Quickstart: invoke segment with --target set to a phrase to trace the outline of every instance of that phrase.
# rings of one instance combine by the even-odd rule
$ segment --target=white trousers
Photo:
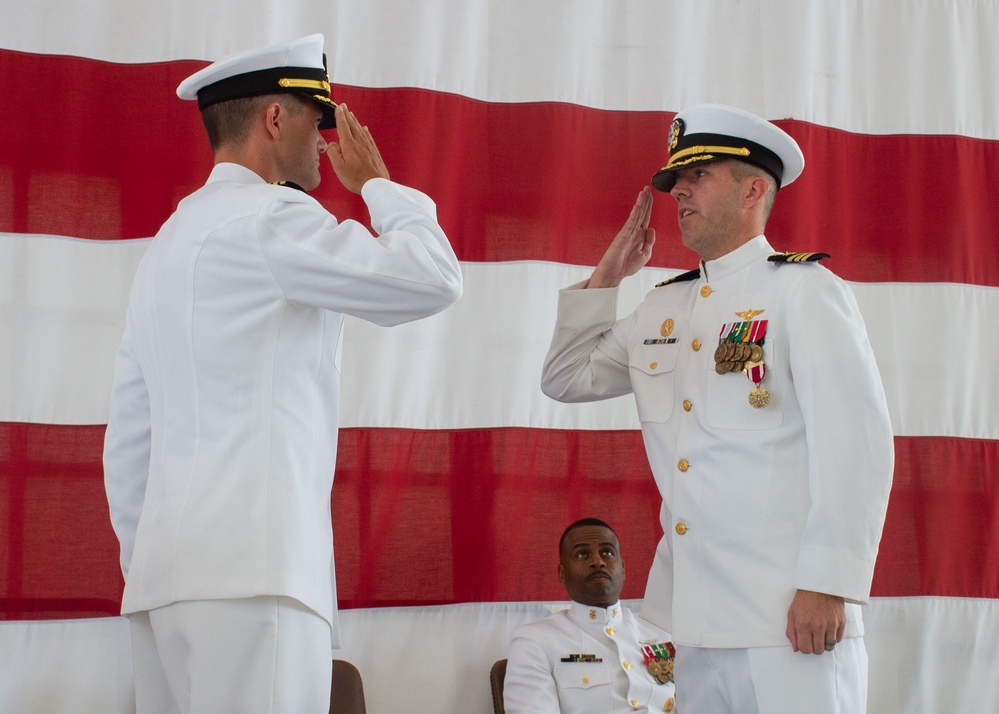
[[[856,714],[865,714],[867,701],[868,659],[862,637],[842,640],[832,651],[819,655],[795,653],[790,646],[741,649],[718,649],[677,646],[675,663],[676,709],[683,714]]]
[[[242,599],[189,601],[129,615],[137,714],[328,714],[330,703],[332,656],[330,626],[324,619],[292,598],[268,596]]]

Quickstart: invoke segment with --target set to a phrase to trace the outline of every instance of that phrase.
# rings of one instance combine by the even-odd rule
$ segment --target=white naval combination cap
[[[720,104],[700,104],[689,107],[677,114],[670,127],[668,143],[670,152],[667,164],[652,177],[652,184],[657,190],[669,192],[677,180],[674,172],[692,165],[725,159],[738,159],[762,167],[775,177],[778,188],[791,184],[801,173],[804,167],[804,156],[794,139],[775,125],[742,109]]]
[[[267,94],[292,93],[317,102],[324,112],[319,129],[335,128],[335,113],[336,103],[331,100],[331,92],[323,49],[324,37],[320,34],[312,34],[301,38],[233,55],[215,62],[183,80],[177,89],[178,97],[187,100],[197,99],[200,110],[217,103],[229,100]]]

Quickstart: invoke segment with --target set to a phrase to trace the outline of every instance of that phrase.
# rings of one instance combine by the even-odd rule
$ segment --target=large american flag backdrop
[[[627,599],[641,597],[658,530],[658,502],[630,398],[574,407],[548,401],[538,386],[558,289],[585,277],[625,218],[637,192],[666,159],[666,129],[677,110],[702,100],[735,104],[774,120],[798,140],[807,158],[803,177],[781,193],[767,234],[778,249],[829,252],[826,265],[851,283],[863,311],[889,397],[897,457],[895,479],[868,612],[873,711],[999,711],[999,648],[999,100],[999,4],[982,0],[551,0],[229,0],[150,3],[129,0],[5,1],[0,26],[0,614],[7,626],[115,618],[123,585],[103,491],[101,456],[112,364],[134,269],[150,238],[184,195],[203,184],[212,162],[196,108],[174,95],[181,78],[225,54],[317,31],[325,34],[333,92],[369,126],[395,179],[428,192],[464,266],[466,293],[457,306],[433,318],[389,330],[350,320],[343,359],[343,425],[333,496],[340,603],[346,614],[391,612],[402,626],[452,605],[474,606],[477,618],[505,612],[506,603],[558,601],[565,597],[554,575],[556,539],[567,522],[587,514],[607,519],[620,531],[628,564]],[[672,198],[658,194],[652,220],[658,236],[652,263],[623,289],[622,310],[630,310],[654,283],[697,264],[695,255],[680,245]],[[338,217],[366,220],[365,206],[325,169],[316,197]],[[829,380],[852,378],[846,362]]]

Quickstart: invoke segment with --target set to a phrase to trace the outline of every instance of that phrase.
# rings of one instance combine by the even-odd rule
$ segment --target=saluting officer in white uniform
[[[653,198],[648,187],[641,192],[629,218],[587,281],[560,292],[557,323],[543,373],[543,391],[559,401],[586,401],[634,393],[648,456],[663,499],[661,522],[664,532],[650,573],[642,615],[671,632],[677,649],[678,706],[687,714],[858,713],[866,710],[867,670],[860,605],[868,599],[893,471],[893,440],[883,387],[856,300],[846,284],[815,261],[823,255],[776,253],[763,233],[778,189],[797,179],[805,164],[797,143],[778,127],[742,110],[721,105],[697,105],[679,113],[671,128],[669,163],[653,177],[653,186],[674,197],[683,243],[701,256],[700,267],[657,286],[630,316],[616,321],[616,286],[647,263],[656,237],[648,222]]]
[[[512,635],[504,684],[504,701],[506,714],[614,714],[630,712],[677,712],[673,679],[673,647],[668,633],[635,615],[619,601],[626,574],[618,537],[610,526],[596,518],[584,518],[570,525],[560,539],[558,576],[572,600],[571,606],[543,620],[521,626]]]
[[[122,612],[131,618],[138,712],[328,712],[331,652],[338,645],[330,500],[336,453],[344,315],[351,315],[387,326],[427,317],[454,303],[463,292],[460,265],[437,221],[435,204],[424,194],[392,182],[371,136],[346,107],[332,103],[321,34],[317,34],[220,60],[181,82],[179,97],[198,101],[216,163],[204,187],[183,199],[148,247],[135,277],[115,369],[104,457],[107,493],[125,579]],[[364,197],[376,235],[355,221],[339,221],[304,191],[317,188],[324,153],[344,187]],[[319,131],[336,126],[339,142],[329,144]]]

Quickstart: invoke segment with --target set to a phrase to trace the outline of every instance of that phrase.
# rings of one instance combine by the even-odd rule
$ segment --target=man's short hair
[[[298,113],[304,105],[305,100],[290,94],[270,94],[228,100],[211,105],[202,110],[201,114],[212,151],[217,152],[221,147],[239,143],[246,138],[253,123],[264,106],[272,102],[279,102],[292,114]]]
[[[734,178],[739,181],[750,176],[758,176],[767,180],[768,186],[768,190],[765,197],[764,209],[765,211],[764,220],[768,219],[773,209],[775,202],[778,189],[776,180],[772,174],[766,170],[750,163],[737,159],[731,159],[726,162],[730,164]]]
[[[559,542],[559,553],[560,557],[567,536],[569,532],[576,528],[586,526],[592,526],[603,527],[609,530],[618,538],[617,534],[611,526],[605,522],[599,519],[591,517],[587,517],[576,521],[568,526],[563,533]]]

